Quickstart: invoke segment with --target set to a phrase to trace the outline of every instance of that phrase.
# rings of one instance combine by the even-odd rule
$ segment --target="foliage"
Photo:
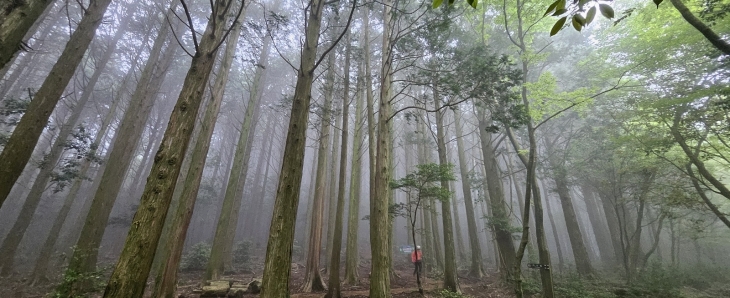
[[[461,298],[470,297],[465,295],[447,290],[446,289],[442,289],[437,293],[437,297],[448,298]]]
[[[182,258],[180,266],[182,270],[205,270],[211,253],[211,245],[205,242],[201,242],[194,245]]]
[[[234,264],[240,265],[244,265],[244,266],[248,264],[250,260],[251,248],[253,244],[250,240],[243,240],[245,241],[238,242],[233,252],[233,260]]]
[[[442,201],[447,201],[451,196],[451,192],[446,188],[444,188],[435,182],[448,181],[456,180],[453,171],[454,166],[450,164],[443,165],[431,163],[417,165],[417,170],[398,180],[391,181],[390,187],[394,189],[400,189],[409,194],[414,196],[419,200],[429,198],[436,199]]]
[[[102,291],[106,287],[107,279],[107,273],[111,270],[111,266],[101,267],[94,271],[88,272],[79,272],[69,268],[65,270],[61,281],[50,295],[52,298],[71,297],[92,297],[93,293]],[[83,255],[74,253],[74,257],[79,258]],[[72,249],[76,252],[76,246]]]

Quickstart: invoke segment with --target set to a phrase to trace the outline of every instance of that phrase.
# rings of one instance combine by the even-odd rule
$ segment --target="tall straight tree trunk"
[[[52,112],[72,77],[85,52],[95,35],[96,30],[101,23],[104,14],[111,0],[93,0],[84,11],[84,15],[68,42],[57,62],[53,67],[29,105],[27,111],[23,116],[0,154],[0,206],[1,206],[28,162],[42,132],[46,126]]]
[[[558,272],[564,272],[563,268],[565,263],[563,253],[562,242],[559,235],[557,227],[555,223],[554,217],[553,215],[556,211],[551,208],[550,203],[550,198],[548,194],[544,194],[544,200],[548,215],[548,219],[550,223],[553,236],[556,248],[558,259]],[[538,183],[543,180],[538,179]],[[541,190],[544,190],[544,187],[541,187]]]
[[[456,196],[455,195],[451,203],[452,203],[452,217],[454,220],[454,229],[456,237],[456,246],[458,257],[459,262],[463,263],[467,263],[467,260],[462,233],[461,224],[459,218],[460,218],[459,214],[459,210]],[[449,184],[451,189],[456,189],[455,183],[452,180]]]
[[[305,150],[307,124],[309,116],[309,108],[317,54],[324,0],[315,0],[307,8],[309,12],[305,30],[305,41],[302,49],[291,113],[284,152],[283,159],[271,223],[266,255],[261,292],[261,298],[288,297],[289,293],[289,280],[291,268],[291,256],[293,244],[297,210],[299,199]]]
[[[200,130],[191,159],[190,169],[185,177],[180,198],[177,209],[174,214],[167,237],[168,246],[162,249],[162,259],[165,263],[163,269],[158,272],[153,297],[162,297],[171,298],[175,296],[178,269],[181,258],[187,232],[191,220],[199,190],[213,133],[219,114],[224,95],[226,85],[242,28],[240,21],[233,25],[221,62],[219,70],[214,83],[210,102],[205,112],[204,119],[200,123]]]
[[[554,150],[554,143],[550,141],[546,141],[546,150],[554,182],[556,186],[556,190],[562,206],[563,213],[577,271],[580,275],[589,276],[593,275],[593,270],[580,228],[580,224],[576,215],[569,189],[568,184],[567,170],[564,165],[557,159],[560,154]]]
[[[391,11],[395,4],[394,0],[384,0],[383,5],[383,34],[381,56],[382,54],[379,110],[377,127],[378,127],[375,168],[370,169],[375,172],[374,182],[371,186],[370,205],[370,237],[372,258],[369,297],[376,298],[391,297],[390,288],[391,249],[388,245],[388,240],[383,238],[390,233],[389,228],[389,208],[391,171],[390,152],[392,137],[389,122],[392,112],[391,102],[392,66],[393,58],[391,34],[393,23]]]
[[[610,266],[615,265],[616,261],[611,240],[611,237],[606,225],[601,219],[600,208],[596,200],[595,193],[588,184],[584,182],[580,184],[580,189],[586,204],[588,215],[598,246],[600,256],[604,266]]]
[[[43,168],[36,179],[26,202],[31,201],[40,201],[42,194],[50,178],[50,171],[53,171],[53,167],[58,161],[63,150],[63,144],[66,140],[78,121],[84,108],[89,100],[102,73],[111,58],[117,44],[126,30],[129,18],[125,18],[112,39],[103,55],[99,60],[96,68],[86,84],[84,91],[76,104],[74,111],[64,125],[55,144],[54,144],[48,157],[49,162],[48,169]],[[45,275],[48,267],[48,261],[59,233],[73,202],[73,197],[67,196],[48,237],[45,242],[40,255],[37,260],[33,273],[34,278],[38,281],[43,281],[47,280]],[[105,131],[108,126],[113,111],[111,109],[110,112],[105,118],[100,131]],[[82,177],[91,164],[91,160],[85,159],[80,170]],[[95,144],[101,136],[98,134],[95,139]],[[75,189],[71,189],[74,193],[78,191],[78,187]],[[25,234],[26,225],[21,233]],[[118,103],[115,101],[111,106],[115,106]],[[47,173],[43,173],[45,169]],[[75,182],[72,186],[76,186]]]
[[[324,296],[327,298],[337,298],[342,297],[340,287],[340,261],[342,241],[343,218],[346,190],[346,184],[347,160],[349,124],[349,100],[350,78],[350,56],[351,50],[350,33],[348,32],[345,40],[346,44],[344,72],[344,81],[343,86],[344,90],[342,110],[342,125],[340,157],[338,192],[335,206],[336,206],[335,222],[333,234],[332,249],[330,252],[331,258],[330,262],[328,288],[328,293]]]
[[[249,165],[253,133],[251,129],[256,119],[254,114],[259,104],[258,101],[260,97],[257,93],[260,92],[262,81],[259,73],[258,81],[255,80],[246,108],[245,116],[243,124],[241,128],[230,177],[229,178],[221,211],[218,221],[210,257],[204,278],[207,279],[218,279],[225,271],[231,262],[225,262],[232,253],[232,245],[238,221],[238,216]]]
[[[87,174],[92,164],[92,160],[85,159],[82,164],[79,173],[79,177],[74,182],[64,200],[64,203],[55,219],[48,237],[41,248],[41,252],[37,260],[32,273],[33,283],[39,283],[41,284],[49,280],[46,275],[51,258],[54,251],[53,249],[60,235],[60,231],[64,224],[71,209],[73,203],[77,198],[78,193]],[[122,98],[117,98],[113,103],[103,120],[100,128],[94,138],[94,144],[99,144],[106,134],[113,118],[114,118],[119,102]],[[91,152],[96,155],[96,149]]]
[[[324,206],[326,198],[327,169],[330,141],[330,112],[332,108],[332,103],[334,83],[334,76],[335,58],[334,53],[330,53],[328,59],[328,68],[325,79],[323,112],[320,127],[320,132],[318,149],[316,181],[314,190],[313,204],[309,229],[306,269],[304,283],[301,288],[303,292],[313,292],[325,290],[325,285],[320,272],[320,259],[322,244],[322,240],[324,213]]]
[[[515,277],[514,268],[519,265],[516,259],[515,248],[510,229],[506,199],[504,193],[503,186],[496,156],[495,150],[492,144],[492,135],[487,129],[488,124],[485,118],[484,111],[480,111],[479,120],[479,126],[480,140],[486,180],[492,224],[490,228],[493,232],[499,251],[499,257],[498,261],[503,280],[511,280]]]
[[[357,85],[357,89],[355,97],[356,102],[352,158],[352,164],[351,168],[348,219],[348,225],[346,249],[345,278],[345,283],[349,285],[357,285],[359,276],[358,271],[359,255],[358,244],[359,214],[361,187],[362,165],[361,149],[364,139],[362,123],[363,123],[363,104],[364,73],[364,65],[361,64],[359,68]]]
[[[43,14],[46,9],[54,3],[54,0],[27,0],[25,1],[17,1],[18,6],[14,7],[8,14],[0,18],[0,69],[3,69],[6,64],[11,61],[14,54],[24,46],[22,40],[33,26]],[[89,8],[94,4],[92,3]]]
[[[341,126],[341,118],[337,117],[335,124],[331,126],[333,141],[331,158],[331,162],[329,164],[330,170],[329,168],[330,177],[327,182],[329,186],[329,190],[327,198],[327,235],[324,255],[326,255],[323,266],[326,273],[329,269],[329,261],[327,256],[331,255],[334,233],[333,235],[334,229],[336,213],[336,207],[338,183],[337,167],[340,162],[336,149],[340,147],[340,136],[336,133]],[[334,107],[336,102],[332,102]]]
[[[142,297],[168,209],[174,190],[176,181],[186,152],[208,81],[209,76],[213,68],[218,47],[228,35],[223,31],[227,24],[229,10],[235,0],[217,0],[205,31],[193,58],[161,144],[156,154],[154,164],[145,186],[140,205],[135,215],[120,258],[115,267],[104,293],[104,298],[117,297]],[[241,8],[233,23],[235,25],[245,5],[241,2]]]
[[[461,293],[457,275],[455,243],[453,232],[453,223],[450,202],[446,201],[441,202],[443,232],[444,234],[444,288],[450,291],[457,293]],[[436,111],[437,143],[439,164],[445,166],[449,164],[447,156],[445,141],[444,115],[445,111]],[[434,80],[433,88],[434,102],[434,108],[440,108],[439,103],[441,100],[438,87]],[[441,180],[441,188],[449,191],[449,182],[446,180]],[[453,200],[456,198],[450,197],[449,200]]]
[[[480,278],[484,276],[484,272],[482,266],[481,248],[479,244],[478,231],[476,223],[474,205],[471,193],[472,188],[466,161],[466,154],[463,139],[463,129],[461,123],[461,112],[455,109],[455,122],[457,149],[462,189],[464,197],[464,201],[466,212],[467,225],[470,249],[471,253],[469,275],[470,277]]]
[[[621,242],[621,234],[619,222],[615,209],[614,200],[611,199],[611,196],[601,191],[598,192],[600,202],[607,222],[608,228],[611,238],[612,247],[614,251],[614,257],[617,261],[624,260],[624,251]]]
[[[140,139],[157,93],[161,85],[169,65],[173,59],[177,46],[171,44],[162,52],[162,47],[168,40],[169,29],[165,24],[161,24],[160,32],[155,40],[145,67],[141,74],[136,87],[114,137],[114,146],[109,149],[108,158],[105,164],[111,164],[115,166],[104,167],[98,186],[92,199],[91,204],[78,240],[67,270],[69,274],[84,273],[95,271],[98,251],[110,213],[115,202]]]
[[[85,88],[80,98],[73,109],[71,115],[67,118],[51,148],[50,152],[45,156],[45,161],[38,174],[24,203],[19,216],[13,227],[0,248],[0,267],[2,267],[2,274],[6,276],[12,273],[13,261],[17,247],[24,235],[43,196],[46,186],[51,179],[51,175],[57,164],[60,160],[64,151],[67,138],[73,131],[88,101],[92,96],[96,84],[107,64],[109,62],[118,42],[126,31],[127,21],[122,21],[118,29],[104,53],[98,61],[97,65]]]

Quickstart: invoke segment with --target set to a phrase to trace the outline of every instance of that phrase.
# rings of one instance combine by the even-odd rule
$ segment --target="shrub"
[[[182,259],[180,268],[183,270],[204,270],[208,262],[211,252],[211,245],[204,242],[201,242],[196,244],[184,255]]]
[[[252,242],[247,240],[243,240],[245,241],[238,242],[235,249],[233,253],[233,260],[234,264],[241,265],[246,265],[250,261],[250,257]]]

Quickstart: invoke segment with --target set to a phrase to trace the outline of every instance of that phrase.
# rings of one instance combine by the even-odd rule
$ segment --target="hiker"
[[[417,272],[419,276],[422,271],[422,253],[421,248],[420,246],[416,246],[415,250],[411,253],[411,259],[415,266],[414,273],[413,272],[414,276]]]

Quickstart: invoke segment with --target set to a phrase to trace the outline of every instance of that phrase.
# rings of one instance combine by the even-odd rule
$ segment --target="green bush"
[[[90,297],[91,294],[103,291],[106,286],[107,278],[104,273],[109,271],[110,267],[108,268],[101,268],[96,271],[87,273],[82,273],[69,269],[65,271],[61,281],[50,296],[56,298],[65,297]]]
[[[462,298],[469,297],[462,294],[457,293],[444,289],[442,289],[437,293],[438,297],[447,298]]]
[[[201,242],[194,245],[182,258],[180,268],[183,270],[204,270],[208,262],[211,252],[211,245],[204,242]]]
[[[233,253],[233,260],[234,264],[241,265],[246,265],[250,261],[250,257],[252,242],[247,240],[243,240],[245,241],[238,242],[235,249]]]

